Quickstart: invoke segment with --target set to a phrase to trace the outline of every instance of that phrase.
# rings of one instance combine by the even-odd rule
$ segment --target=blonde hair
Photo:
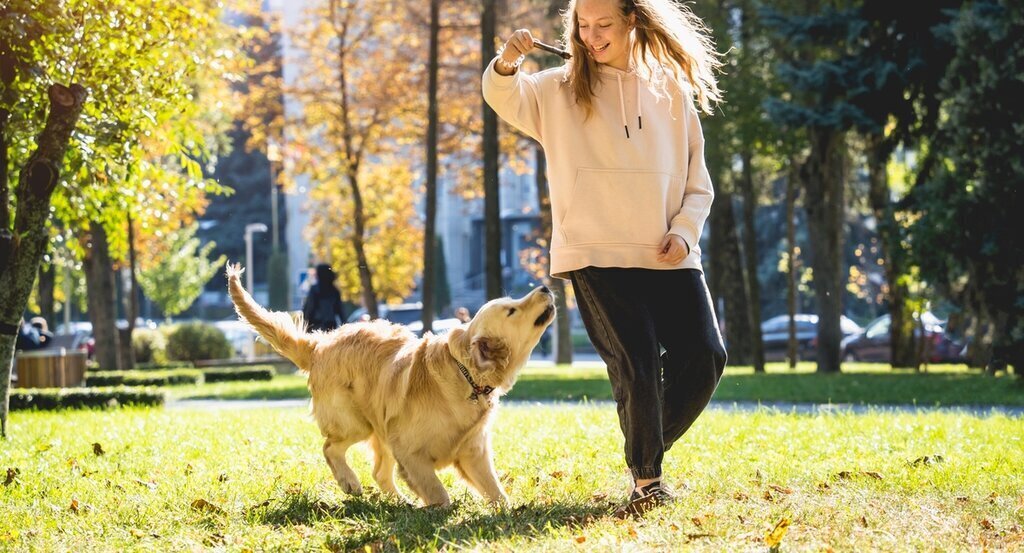
[[[722,64],[706,26],[689,8],[672,0],[619,0],[620,14],[625,18],[635,13],[634,39],[630,53],[631,59],[643,64],[649,75],[657,75],[666,70],[675,82],[682,85],[685,76],[701,110],[708,114],[713,112],[712,105],[721,102],[722,96],[714,73]],[[574,59],[569,62],[566,79],[574,94],[576,101],[587,113],[591,114],[597,66],[580,36],[576,8],[577,0],[571,0],[563,14],[563,43],[567,45]]]

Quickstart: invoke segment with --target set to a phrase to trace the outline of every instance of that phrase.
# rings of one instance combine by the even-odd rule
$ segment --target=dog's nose
[[[540,293],[549,294],[550,296],[551,292],[550,289],[545,285],[543,285],[538,289],[542,292]]]

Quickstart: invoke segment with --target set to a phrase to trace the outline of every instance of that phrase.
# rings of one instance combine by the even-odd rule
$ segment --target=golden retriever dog
[[[546,287],[537,288],[521,299],[503,298],[487,302],[469,322],[439,337],[428,333],[421,339],[402,326],[381,320],[348,324],[330,332],[308,332],[287,313],[267,311],[253,300],[240,283],[241,267],[236,265],[227,267],[230,294],[240,318],[249,323],[260,336],[303,371],[308,372],[313,415],[325,439],[323,453],[336,481],[346,493],[361,494],[362,486],[346,460],[346,451],[354,444],[367,440],[374,454],[373,478],[383,492],[402,499],[394,481],[395,468],[412,491],[428,506],[449,506],[450,498],[435,472],[452,464],[467,483],[490,502],[508,502],[493,466],[489,429],[500,397],[512,388],[522,367],[555,315],[553,297]]]

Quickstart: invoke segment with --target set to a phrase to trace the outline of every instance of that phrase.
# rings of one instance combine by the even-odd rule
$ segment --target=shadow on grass
[[[456,500],[451,508],[419,508],[392,500],[374,492],[358,497],[346,497],[340,504],[319,499],[314,492],[300,492],[256,506],[249,511],[250,522],[281,526],[330,524],[325,546],[333,551],[348,551],[369,546],[373,550],[437,549],[447,544],[467,548],[473,544],[513,536],[538,536],[549,532],[554,528],[569,526],[581,527],[607,512],[606,506],[601,505],[565,502],[521,505],[497,510],[478,500]]]

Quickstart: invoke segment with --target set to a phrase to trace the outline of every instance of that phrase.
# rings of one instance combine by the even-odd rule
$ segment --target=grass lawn
[[[767,373],[755,374],[750,367],[729,367],[713,399],[719,401],[740,401],[875,404],[964,405],[1024,405],[1024,382],[1004,374],[993,378],[961,365],[937,365],[922,373],[906,370],[894,370],[886,365],[853,363],[845,365],[843,373],[834,376],[814,373],[815,364],[803,363],[794,371],[781,364],[769,364]],[[527,366],[508,399],[553,399],[558,400],[611,399],[611,391],[603,363],[571,366]],[[171,398],[277,399],[309,397],[303,375],[286,375],[267,382],[233,382],[194,386],[169,387]]]
[[[497,463],[513,505],[497,511],[478,501],[448,470],[441,474],[456,503],[450,510],[416,509],[382,499],[372,491],[359,498],[345,496],[334,483],[322,457],[320,436],[303,409],[74,411],[58,413],[13,413],[8,440],[0,443],[0,475],[8,475],[0,491],[0,551],[175,551],[213,548],[225,551],[467,549],[516,551],[765,550],[771,529],[788,522],[782,550],[875,550],[890,551],[1011,550],[1024,548],[1024,421],[999,415],[982,418],[954,413],[793,415],[769,412],[737,413],[710,410],[666,457],[665,471],[680,500],[640,521],[617,522],[604,514],[624,497],[627,480],[621,460],[621,438],[611,405],[503,405],[493,429]],[[355,447],[349,458],[368,491],[373,489],[367,452]]]

